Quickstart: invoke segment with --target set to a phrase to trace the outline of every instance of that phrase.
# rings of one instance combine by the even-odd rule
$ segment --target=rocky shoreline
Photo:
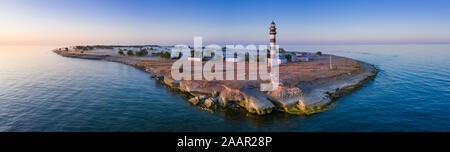
[[[308,115],[327,110],[336,98],[351,92],[376,76],[377,70],[374,66],[363,62],[345,58],[345,62],[353,61],[354,66],[359,67],[354,70],[342,72],[335,72],[336,74],[326,77],[315,78],[307,81],[296,81],[295,77],[289,78],[293,80],[286,80],[286,83],[292,81],[292,83],[280,86],[277,90],[267,92],[259,91],[251,81],[242,86],[234,87],[234,83],[228,84],[217,82],[177,81],[172,79],[165,68],[158,68],[158,64],[171,63],[165,59],[155,59],[155,63],[138,57],[132,57],[116,55],[109,55],[72,51],[58,49],[52,51],[57,54],[66,57],[96,60],[101,60],[121,63],[136,67],[150,73],[152,77],[174,90],[183,94],[190,99],[186,100],[193,105],[209,110],[213,111],[217,109],[226,109],[234,107],[240,107],[245,109],[250,113],[261,115],[267,115],[274,111],[279,111],[291,114],[299,114]]]

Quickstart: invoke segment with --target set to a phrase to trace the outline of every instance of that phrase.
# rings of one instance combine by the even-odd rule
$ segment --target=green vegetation
[[[127,53],[128,56],[134,56],[134,52],[132,50],[128,50]]]
[[[92,50],[95,48],[91,46],[75,46],[75,49],[78,50],[84,50],[82,51]]]
[[[113,47],[112,46],[100,45],[95,45],[94,48],[99,49],[113,49]]]
[[[289,108],[291,109],[284,108],[284,111],[290,114],[305,115],[310,115],[326,111],[332,109],[336,107],[336,104],[330,104],[323,107],[319,106],[317,106],[312,108],[300,109],[301,108],[294,106],[296,107]]]
[[[316,52],[316,54],[317,55],[321,56],[323,54],[321,53],[323,52],[320,51]]]
[[[144,56],[148,55],[148,53],[147,49],[141,49],[140,51],[136,52],[136,56]],[[170,58],[170,55],[169,56]]]
[[[153,53],[153,55],[158,56],[162,58],[171,58],[171,54],[168,52],[159,52],[157,53]]]
[[[291,62],[292,60],[292,56],[289,54],[285,54],[287,55],[282,56],[286,58],[288,62]]]
[[[121,55],[124,55],[124,53],[122,49],[119,49],[118,53]]]

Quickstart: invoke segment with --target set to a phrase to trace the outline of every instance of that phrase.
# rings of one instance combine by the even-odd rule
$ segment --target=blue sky
[[[268,42],[268,31],[269,25],[272,20],[276,22],[278,27],[278,44],[368,44],[401,43],[450,43],[450,1],[446,0],[307,0],[291,1],[245,0],[241,1],[227,0],[159,0],[144,1],[140,0],[123,1],[113,0],[1,0],[0,5],[0,45],[41,44],[73,45],[84,44],[178,44],[192,43],[194,36],[202,36],[205,43],[228,44],[264,44]]]

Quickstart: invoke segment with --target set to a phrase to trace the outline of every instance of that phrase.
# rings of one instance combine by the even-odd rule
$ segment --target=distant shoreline
[[[267,115],[276,110],[292,114],[297,114],[308,115],[324,111],[331,108],[330,104],[337,98],[353,91],[368,81],[374,78],[378,72],[375,66],[363,62],[348,58],[331,55],[333,59],[335,69],[331,70],[327,68],[328,58],[330,55],[317,55],[311,54],[311,61],[305,62],[293,62],[280,66],[280,79],[282,83],[278,90],[267,92],[258,91],[257,87],[261,81],[207,81],[203,80],[181,81],[173,80],[170,75],[170,67],[174,60],[157,57],[147,56],[142,57],[119,55],[114,48],[127,46],[111,46],[111,48],[92,48],[83,50],[74,48],[66,49],[62,48],[53,50],[56,54],[66,57],[117,62],[133,66],[145,71],[151,74],[153,78],[160,81],[171,88],[187,96],[190,103],[203,109],[210,111],[214,111],[217,109],[225,109],[237,107],[246,109],[248,112],[259,115]],[[161,47],[156,45],[147,45],[150,47]]]

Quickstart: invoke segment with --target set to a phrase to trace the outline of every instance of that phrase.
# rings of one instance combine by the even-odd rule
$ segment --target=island
[[[58,48],[52,51],[65,57],[107,61],[123,63],[138,68],[151,74],[152,78],[157,80],[172,90],[180,93],[185,97],[187,102],[202,109],[210,111],[239,108],[244,109],[252,114],[261,115],[268,115],[274,111],[285,112],[290,114],[309,115],[330,109],[333,102],[337,98],[353,91],[376,76],[377,70],[374,65],[348,58],[319,52],[291,52],[281,49],[282,63],[279,67],[280,85],[277,90],[269,91],[259,91],[260,80],[215,80],[211,81],[201,80],[174,80],[171,76],[171,66],[177,60],[170,57],[171,46],[146,45],[138,46],[110,46],[98,45],[96,46],[77,46],[62,48]]]

